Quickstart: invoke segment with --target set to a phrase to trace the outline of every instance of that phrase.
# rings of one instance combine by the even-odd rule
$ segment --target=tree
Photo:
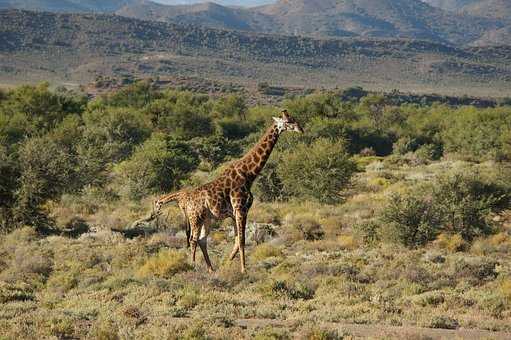
[[[19,182],[19,188],[16,194],[17,203],[16,212],[18,220],[22,223],[34,225],[42,215],[40,211],[40,206],[48,199],[56,198],[71,187],[74,176],[74,165],[70,155],[59,145],[53,140],[47,136],[28,139],[20,148],[19,153],[19,164],[21,171]]]
[[[214,167],[216,167],[226,160],[229,157],[234,157],[239,156],[242,150],[238,142],[234,141],[230,141],[222,136],[216,135],[203,138],[195,138],[192,142],[196,151],[201,159],[209,163]]]
[[[178,97],[175,102],[162,99],[154,102],[146,109],[151,118],[153,124],[160,130],[173,135],[177,138],[190,139],[190,138],[207,136],[212,134],[214,130],[211,118],[201,112],[201,108],[191,103],[194,101],[186,96],[183,98]]]
[[[13,228],[12,214],[11,210],[15,202],[15,192],[18,185],[19,169],[16,163],[13,159],[13,155],[8,153],[6,147],[0,145],[0,223],[0,233],[7,231]]]
[[[343,143],[330,141],[326,139],[319,139],[310,145],[304,144],[298,144],[294,148],[284,152],[278,166],[277,171],[286,192],[293,196],[316,199],[321,202],[330,203],[334,203],[340,200],[340,193],[346,186],[349,182],[356,169],[355,163],[351,161]]]
[[[120,161],[128,157],[131,153],[134,147],[144,141],[150,134],[150,123],[139,111],[122,108],[98,108],[84,113],[83,117],[85,124],[84,139],[88,147],[100,150],[106,162],[115,162]]]
[[[245,97],[236,94],[232,94],[221,98],[216,101],[214,105],[213,112],[217,114],[220,117],[228,117],[232,118],[236,117],[239,119],[246,119],[246,113],[247,109]]]
[[[154,133],[146,142],[137,148],[131,157],[119,165],[117,171],[120,176],[120,182],[124,185],[127,192],[131,198],[138,199],[149,194],[164,192],[177,188],[182,180],[186,178],[190,172],[194,170],[199,164],[199,158],[190,145],[182,141],[171,138],[161,133]]]
[[[160,98],[161,94],[157,91],[152,81],[153,80],[146,80],[142,81],[138,81],[128,86],[124,87],[111,95],[104,98],[105,103],[110,106],[123,107],[127,107],[142,108],[144,107],[154,100]]]

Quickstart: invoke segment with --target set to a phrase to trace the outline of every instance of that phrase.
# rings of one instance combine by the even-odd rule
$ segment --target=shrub
[[[377,244],[381,240],[381,236],[380,232],[381,226],[378,222],[374,220],[369,220],[371,221],[366,221],[361,223],[355,224],[353,227],[354,232],[354,236],[364,244],[371,246]]]
[[[104,160],[108,162],[119,161],[127,158],[132,151],[134,147],[144,141],[150,134],[150,123],[138,111],[121,108],[106,108],[100,107],[84,113],[83,117],[85,125],[85,129],[84,133],[85,139],[83,143],[85,148],[92,149],[91,152],[99,152]]]
[[[428,327],[432,328],[449,329],[457,329],[459,326],[459,322],[455,319],[448,316],[444,316],[442,315],[440,316],[434,316],[431,320],[428,326]]]
[[[304,240],[312,241],[319,240],[323,238],[325,234],[319,222],[312,216],[308,214],[303,214],[299,215],[290,215],[286,216],[286,225],[298,231],[301,235]]]
[[[210,135],[214,132],[213,122],[210,117],[204,115],[196,112],[191,108],[180,108],[179,110],[170,113],[160,119],[159,126],[161,126],[163,130],[169,132],[176,137],[185,139]]]
[[[490,233],[492,229],[488,221],[488,216],[490,212],[499,210],[508,205],[509,199],[508,189],[499,184],[489,182],[479,179],[473,174],[456,174],[439,177],[430,188],[418,188],[410,193],[392,195],[382,212],[381,219],[386,229],[385,235],[402,244],[409,247],[414,247],[422,245],[434,239],[441,232],[451,235],[459,235],[464,241],[470,241],[478,236]],[[463,248],[465,243],[456,236],[441,236],[440,245],[444,245],[449,249]]]
[[[507,301],[509,306],[511,306],[511,278],[508,278],[501,281],[499,288],[500,292],[504,297]]]
[[[2,304],[14,301],[25,301],[34,299],[34,295],[32,289],[26,284],[10,284],[0,281],[0,304]]]
[[[508,109],[501,107],[489,109],[477,109],[473,107],[465,107],[459,109],[448,117],[446,127],[441,134],[445,144],[446,151],[456,153],[473,157],[477,159],[495,159],[502,149],[502,136],[510,129],[511,125]]]
[[[19,181],[20,186],[17,192],[17,219],[22,223],[32,225],[36,225],[40,220],[42,216],[40,209],[41,204],[48,199],[56,198],[64,192],[73,188],[74,169],[74,165],[70,155],[64,149],[49,138],[45,137],[28,139],[20,148],[19,153],[19,159],[21,174]]]
[[[436,241],[439,246],[444,249],[446,249],[451,252],[455,252],[460,251],[466,249],[467,245],[466,241],[463,239],[461,235],[457,234],[451,235],[442,233],[438,237]]]
[[[209,162],[213,167],[216,167],[230,157],[235,157],[239,155],[242,151],[239,143],[231,141],[221,136],[215,135],[210,137],[202,138],[198,138],[193,140],[193,144],[195,149],[202,160]]]
[[[416,193],[411,193],[403,195],[393,195],[384,208],[382,212],[381,220],[385,223],[384,227],[385,229],[384,234],[390,239],[409,247],[415,247],[423,245],[432,240],[436,237],[439,231],[441,220],[431,199],[426,199]]]
[[[301,333],[300,338],[310,340],[340,340],[346,338],[344,337],[350,338],[348,332],[342,332],[340,335],[337,330],[333,330],[317,327],[319,326],[311,326],[304,329]]]
[[[254,184],[254,192],[258,199],[264,202],[270,202],[283,199],[287,196],[284,191],[284,186],[280,177],[277,171],[278,163],[273,159],[275,158],[270,158],[265,167],[256,180]]]
[[[243,96],[234,94],[225,96],[218,99],[215,103],[213,109],[214,113],[216,113],[222,117],[229,117],[244,118],[247,110],[247,107],[245,99]]]
[[[313,298],[315,293],[314,289],[309,286],[305,284],[300,282],[296,282],[292,284],[285,281],[281,281],[277,280],[272,284],[271,289],[272,293],[279,296],[286,296],[292,299],[302,299],[307,300]]]
[[[355,239],[352,235],[340,235],[338,238],[339,245],[341,249],[355,249],[358,245]]]
[[[168,278],[179,272],[186,271],[192,268],[188,263],[186,254],[175,250],[162,250],[155,256],[148,259],[142,267],[140,267],[137,273],[140,277],[147,277],[154,276]]]
[[[440,177],[435,184],[433,188],[433,198],[436,208],[441,215],[443,229],[448,232],[461,235],[466,240],[471,240],[475,237],[480,235],[487,234],[491,231],[491,227],[487,221],[487,217],[490,212],[508,201],[506,190],[498,185],[492,183],[488,183],[478,178],[475,175],[455,174],[453,175]]]
[[[415,151],[415,155],[421,160],[423,161],[427,161],[438,160],[442,155],[442,149],[436,144],[424,144]]]
[[[121,176],[121,181],[126,185],[130,197],[135,198],[140,198],[147,194],[168,191],[178,186],[180,182],[193,170],[198,166],[199,160],[197,155],[187,143],[171,139],[162,134],[156,133],[141,146],[137,148],[130,159],[124,162],[119,166],[118,171]]]
[[[142,108],[162,95],[156,91],[156,85],[150,80],[146,80],[142,81],[138,81],[128,86],[126,86],[108,96],[102,98],[106,104],[119,107],[131,107]]]
[[[2,202],[0,209],[0,234],[10,231],[14,227],[14,223],[12,213],[12,208],[15,202],[15,191],[18,186],[19,170],[13,156],[8,154],[7,149],[0,145],[0,202]]]
[[[285,191],[290,194],[299,197],[311,198],[326,203],[333,203],[340,200],[340,191],[347,186],[356,169],[355,163],[351,160],[346,152],[342,143],[335,143],[322,138],[310,145],[299,144],[292,149],[285,152],[277,168],[277,172],[282,181]]]
[[[254,126],[246,121],[241,121],[236,119],[230,118],[225,118],[217,121],[217,133],[225,138],[232,140],[238,140],[247,137],[250,133],[254,132]]]
[[[257,332],[254,336],[254,340],[287,340],[292,338],[288,330],[282,328],[278,328],[271,326],[266,326],[262,329],[257,331]]]
[[[207,332],[204,326],[201,322],[194,322],[189,325],[188,326],[182,335],[182,339],[187,340],[206,340],[210,337],[207,336]]]
[[[255,248],[251,254],[251,257],[256,261],[261,261],[271,257],[278,257],[282,256],[282,250],[277,247],[273,246],[269,244],[261,244]]]

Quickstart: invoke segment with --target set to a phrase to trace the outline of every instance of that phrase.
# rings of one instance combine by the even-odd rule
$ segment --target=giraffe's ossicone
[[[200,246],[209,270],[214,271],[207,251],[207,238],[212,220],[222,220],[228,217],[234,218],[236,225],[236,241],[230,257],[232,261],[238,252],[240,253],[241,272],[245,272],[245,231],[248,212],[254,199],[250,190],[254,181],[264,167],[281,133],[285,131],[303,132],[301,126],[284,109],[280,118],[275,116],[272,124],[254,147],[240,159],[230,164],[218,178],[197,188],[187,189],[160,197],[155,203],[155,215],[159,212],[162,207],[173,201],[177,202],[187,222],[187,240],[191,250],[191,259],[194,263],[197,244]]]

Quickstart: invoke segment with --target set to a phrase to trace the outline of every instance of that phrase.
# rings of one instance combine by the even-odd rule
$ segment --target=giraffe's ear
[[[278,117],[272,117],[274,121],[278,123],[282,123],[283,121],[283,119]]]

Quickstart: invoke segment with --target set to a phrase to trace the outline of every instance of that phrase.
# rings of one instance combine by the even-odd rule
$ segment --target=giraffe
[[[153,215],[156,216],[164,206],[172,201],[176,201],[184,216],[187,224],[186,231],[188,247],[191,251],[191,261],[195,263],[196,248],[198,243],[209,271],[213,272],[213,268],[207,250],[207,239],[212,220],[222,220],[230,216],[235,222],[236,239],[234,247],[229,257],[232,262],[239,251],[241,272],[245,273],[245,231],[248,212],[253,202],[253,196],[250,190],[253,183],[264,167],[281,133],[285,131],[304,132],[299,124],[285,109],[279,117],[273,117],[273,123],[261,138],[258,143],[254,146],[240,159],[232,163],[214,180],[195,189],[187,189],[162,196],[155,201]]]

